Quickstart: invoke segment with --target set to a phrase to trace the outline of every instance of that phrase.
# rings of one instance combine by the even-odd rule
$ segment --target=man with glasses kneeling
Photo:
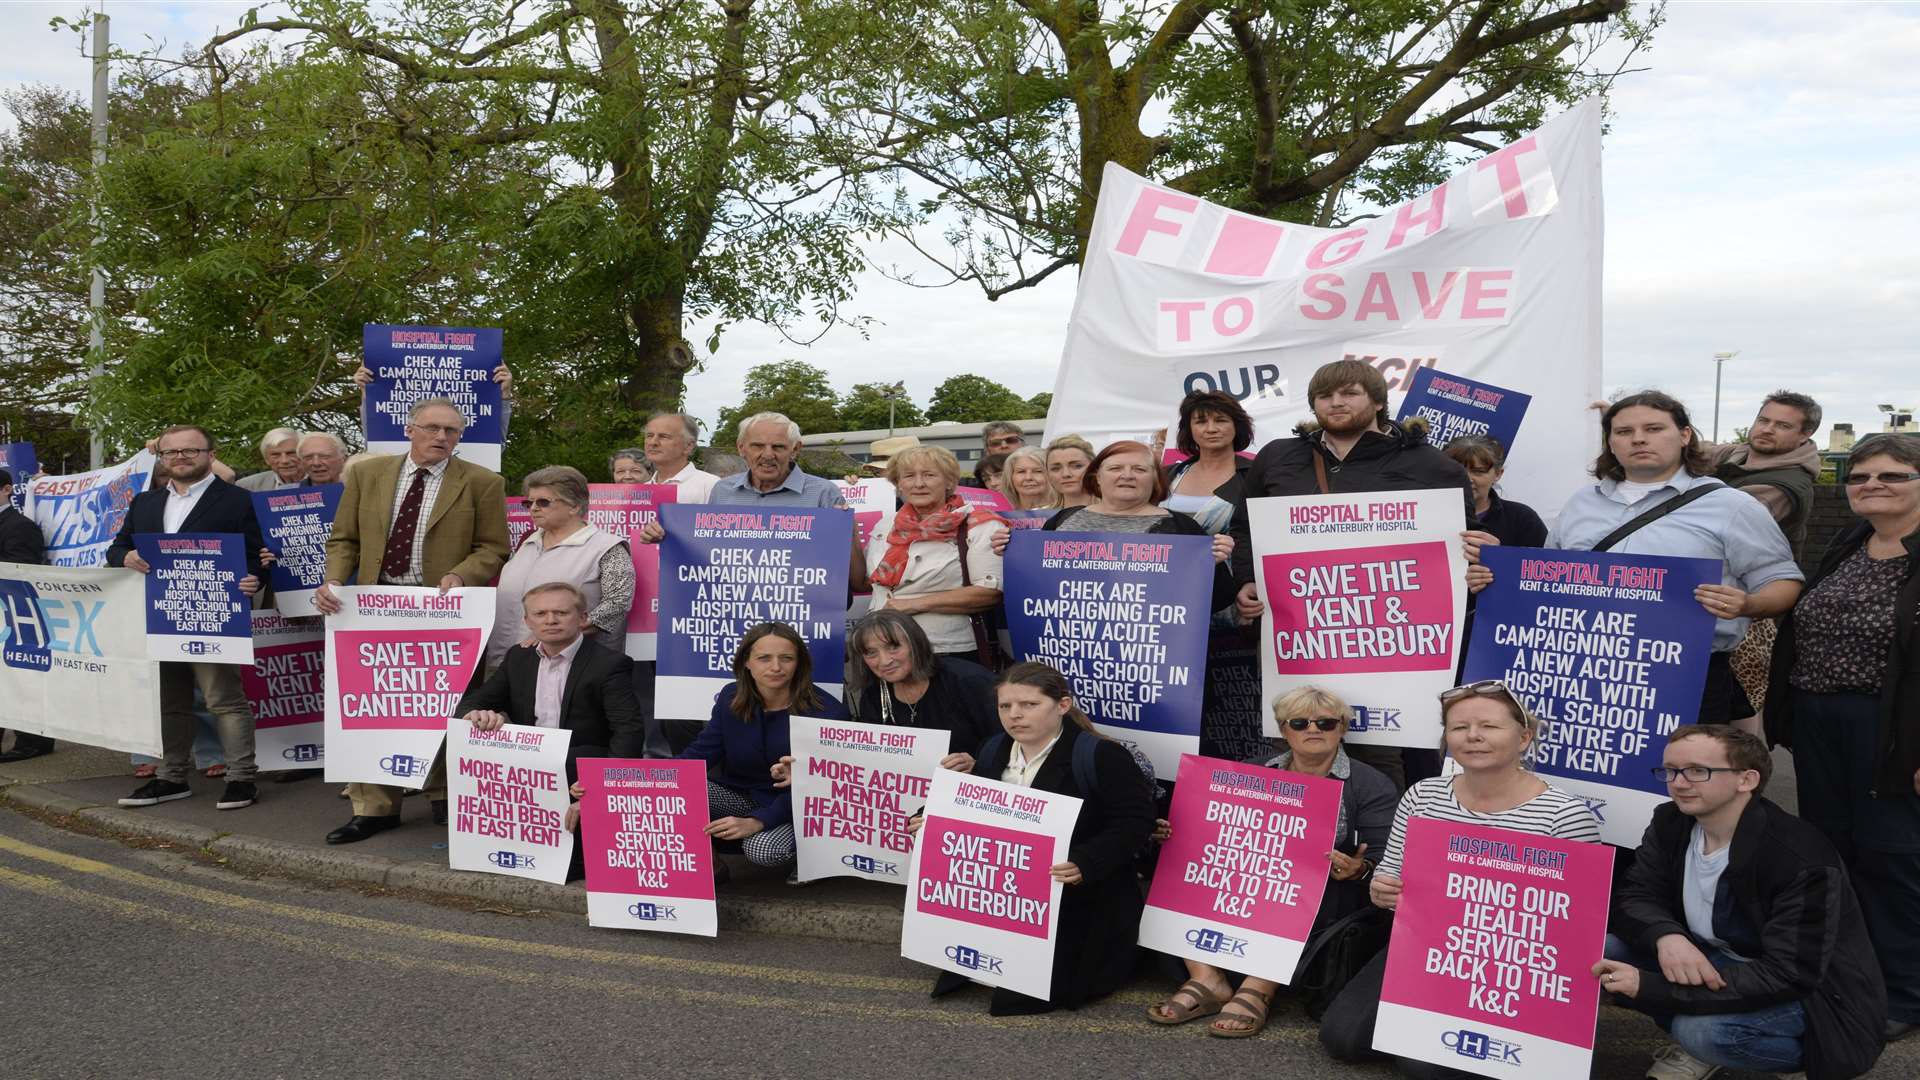
[[[1882,1049],[1887,997],[1858,904],[1838,854],[1818,830],[1760,797],[1772,772],[1771,756],[1760,739],[1728,725],[1688,725],[1674,730],[1655,774],[1668,785],[1673,801],[1658,808],[1614,902],[1605,958],[1593,972],[1617,1003],[1647,1013],[1671,1035],[1675,1043],[1659,1053],[1645,1075],[1652,1080],[1704,1080],[1724,1068],[1805,1073],[1822,1080],[1856,1077],[1870,1068]]]

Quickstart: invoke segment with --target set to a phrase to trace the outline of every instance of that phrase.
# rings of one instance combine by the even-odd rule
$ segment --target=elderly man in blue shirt
[[[1603,448],[1592,470],[1598,482],[1573,493],[1547,540],[1549,547],[1645,555],[1715,559],[1722,563],[1722,584],[1698,586],[1694,597],[1718,619],[1698,723],[1758,722],[1730,667],[1729,658],[1753,619],[1774,617],[1791,609],[1802,589],[1804,575],[1794,560],[1789,543],[1763,504],[1714,478],[1684,405],[1663,392],[1645,391],[1619,399],[1605,410],[1602,421]],[[1469,584],[1478,589],[1493,579],[1489,570],[1477,565],[1469,571]],[[1657,508],[1663,513],[1633,525]]]

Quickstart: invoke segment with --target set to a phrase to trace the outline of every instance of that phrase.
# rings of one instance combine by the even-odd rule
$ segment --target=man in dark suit
[[[134,535],[191,532],[240,534],[249,572],[238,584],[242,593],[250,597],[259,591],[262,575],[258,555],[264,544],[250,494],[212,473],[214,440],[203,427],[181,424],[163,432],[155,444],[156,472],[166,478],[166,486],[136,494],[106,555],[106,564],[148,573],[152,567],[135,551]],[[125,807],[142,807],[192,796],[187,783],[197,725],[193,699],[196,686],[215,720],[227,766],[226,785],[216,809],[240,809],[257,800],[254,719],[244,692],[240,665],[165,661],[159,664],[163,761],[155,778],[118,803]]]
[[[14,478],[9,471],[0,468],[0,562],[39,565],[45,564],[44,538],[39,526],[12,506]],[[38,734],[15,731],[13,748],[0,754],[0,764],[23,761],[50,753],[54,747],[54,740]]]

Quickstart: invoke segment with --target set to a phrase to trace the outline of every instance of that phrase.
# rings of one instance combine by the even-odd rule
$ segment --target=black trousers
[[[17,750],[27,750],[50,751],[54,750],[55,740],[50,737],[13,729],[14,741],[12,749]],[[5,729],[0,729],[0,737],[4,737]]]

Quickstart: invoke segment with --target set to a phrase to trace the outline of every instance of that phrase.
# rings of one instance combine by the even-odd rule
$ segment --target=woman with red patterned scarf
[[[925,631],[936,653],[991,661],[982,615],[996,607],[1002,599],[1002,559],[993,549],[992,538],[1009,527],[1003,518],[989,510],[970,507],[956,495],[961,469],[953,454],[942,448],[919,445],[890,458],[886,476],[895,486],[904,505],[878,522],[868,541],[867,564],[873,590],[871,610],[888,609],[911,615]]]

